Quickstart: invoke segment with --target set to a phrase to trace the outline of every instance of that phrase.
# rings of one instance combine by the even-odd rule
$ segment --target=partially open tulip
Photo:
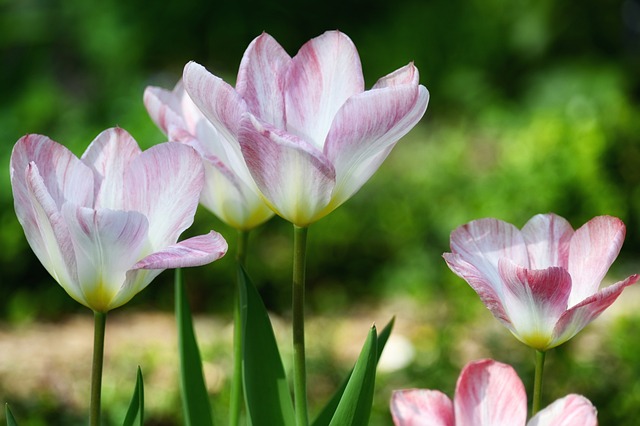
[[[204,178],[201,159],[193,149],[182,144],[170,143],[160,144],[142,153],[133,137],[123,130],[117,128],[104,131],[94,140],[80,159],[63,146],[42,135],[26,135],[17,142],[11,155],[11,179],[16,213],[31,247],[46,269],[72,298],[97,312],[106,312],[124,304],[144,288],[164,269],[202,265],[218,259],[226,252],[227,244],[220,235],[212,231],[177,243],[179,235],[192,224]]]
[[[411,63],[380,79],[371,90],[365,91],[360,61],[355,46],[347,36],[337,31],[330,31],[307,42],[292,59],[269,34],[262,34],[250,44],[242,59],[235,89],[194,62],[186,65],[183,76],[186,91],[219,132],[234,149],[240,149],[251,174],[269,206],[279,215],[298,226],[307,226],[332,211],[356,193],[380,166],[398,140],[420,120],[426,109],[429,96],[425,87],[419,84],[418,69]]]
[[[224,222],[236,229],[246,231],[258,226],[273,216],[273,212],[263,201],[243,158],[237,141],[225,141],[223,137],[198,109],[184,90],[180,81],[172,91],[156,87],[147,87],[144,94],[144,103],[152,119],[170,140],[185,143],[196,149],[203,159],[205,174],[205,182],[200,201],[203,205]]]
[[[621,249],[625,234],[624,224],[617,218],[606,216],[596,217],[575,231],[565,219],[553,214],[536,215],[520,230],[508,223],[495,219],[484,219],[473,221],[456,229],[451,235],[451,253],[445,253],[444,257],[451,270],[468,282],[494,316],[522,342],[542,352],[559,345],[570,339],[611,305],[626,287],[636,282],[640,278],[636,275],[599,290],[601,282]]]
[[[536,414],[531,420],[527,423],[527,399],[524,387],[516,372],[511,366],[491,360],[480,360],[468,364],[462,371],[458,380],[453,401],[440,391],[434,390],[414,389],[395,391],[392,396],[391,408],[394,424],[398,426],[525,426],[597,426],[597,412],[589,400],[579,395],[571,394],[556,401]]]

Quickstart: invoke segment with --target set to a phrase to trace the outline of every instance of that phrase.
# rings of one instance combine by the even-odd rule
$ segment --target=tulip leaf
[[[136,419],[138,419],[137,426],[143,426],[144,422],[144,389],[142,373],[140,367],[138,367],[136,384],[134,390],[130,404],[123,423],[123,426],[134,426],[136,423]]]
[[[204,378],[201,358],[194,331],[192,317],[186,295],[180,269],[176,269],[175,282],[175,309],[178,331],[178,343],[180,359],[180,375],[184,420],[186,426],[209,426],[213,425],[209,398]]]
[[[330,426],[353,426],[368,425],[373,399],[373,395],[375,383],[375,373],[377,362],[377,333],[374,325],[370,331],[359,357],[355,365],[346,387],[329,425]]]
[[[253,426],[295,426],[295,419],[290,390],[267,311],[259,294],[243,268],[238,267],[238,280],[240,292],[241,316],[242,321],[243,375],[245,393],[249,422]]]
[[[312,426],[328,426],[344,393],[353,371],[353,368],[351,371],[332,397],[319,414],[312,424]],[[393,328],[395,321],[395,317],[393,317],[377,336],[377,360],[379,360]]]
[[[10,409],[8,404],[5,405],[5,410],[7,426],[17,426],[17,423]]]

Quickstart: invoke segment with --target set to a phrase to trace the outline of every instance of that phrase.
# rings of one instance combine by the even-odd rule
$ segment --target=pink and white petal
[[[568,221],[561,217],[554,214],[538,214],[528,221],[522,229],[522,233],[527,245],[531,269],[545,269],[552,266],[558,266],[568,270],[569,248],[569,244],[574,231]]]
[[[456,426],[514,426],[525,425],[527,414],[527,400],[524,387],[516,372],[511,366],[491,360],[480,360],[468,364],[462,371],[457,383],[454,403]]]
[[[137,143],[128,132],[120,128],[112,128],[102,132],[94,139],[80,159],[94,172],[95,202],[93,206],[97,209],[104,208],[116,210],[122,209],[124,201],[124,193],[123,182],[125,171],[136,157],[140,155],[141,151]]]
[[[554,338],[551,348],[560,345],[573,337],[587,325],[596,318],[614,302],[626,287],[635,283],[640,279],[640,275],[633,275],[622,281],[607,287],[599,291],[568,310],[560,317],[554,329]]]
[[[429,97],[427,90],[423,86],[411,85],[402,85],[364,92],[349,98],[336,115],[328,135],[324,150],[327,157],[333,164],[336,170],[336,187],[334,191],[332,203],[337,207],[353,195],[377,170],[397,141],[407,133],[419,122],[426,110]]]
[[[205,185],[200,196],[200,203],[212,212],[219,218],[235,229],[244,230],[250,230],[263,223],[274,215],[273,211],[267,206],[257,191],[254,183],[251,188],[245,184],[236,174],[220,161],[214,158],[207,158],[203,161],[205,173]]]
[[[17,215],[24,229],[27,240],[38,258],[45,268],[70,296],[80,303],[84,303],[84,299],[78,283],[75,254],[73,245],[69,230],[54,200],[49,193],[35,163],[31,163],[27,166],[26,179],[27,190],[26,199],[29,204],[21,207],[25,210],[29,210],[29,215],[26,219]]]
[[[506,258],[518,265],[529,268],[528,254],[525,241],[520,230],[511,224],[503,221],[491,218],[486,218],[472,221],[455,229],[451,234],[450,243],[452,253],[457,254],[468,263],[474,265],[480,273],[484,275],[487,281],[491,283],[499,298],[503,296],[503,286],[501,278],[498,272],[498,263],[501,258]]]
[[[194,62],[189,62],[185,67],[183,75],[184,88],[194,103],[221,134],[225,138],[230,141],[237,140],[241,117],[248,110],[245,102],[232,86],[210,73],[202,66]]]
[[[277,41],[267,33],[263,33],[251,42],[244,54],[240,66],[236,86],[237,92],[245,101],[250,112],[278,128],[284,128],[285,124],[284,91],[284,79],[288,68],[291,62],[291,58]]]
[[[140,258],[147,242],[148,221],[141,213],[130,211],[126,212],[106,209],[96,210],[84,207],[79,207],[68,203],[63,206],[62,214],[69,228],[75,250],[78,273],[78,280],[87,306],[95,311],[107,312],[115,295],[119,292],[126,279],[126,273]]]
[[[135,264],[131,269],[161,269],[159,270],[187,267],[201,266],[210,263],[223,257],[227,251],[228,247],[227,243],[223,237],[215,231],[211,231],[207,234],[193,237],[167,247],[160,251],[150,254]]]
[[[459,255],[451,253],[444,253],[443,256],[450,269],[457,275],[465,280],[476,292],[484,304],[499,321],[513,333],[517,332],[516,331],[506,311],[502,301],[495,288],[493,283],[479,270],[473,265],[469,263]]]
[[[143,101],[149,115],[154,122],[161,130],[166,135],[172,140],[175,140],[170,135],[176,131],[173,129],[186,129],[187,125],[181,114],[182,107],[181,102],[183,89],[179,83],[175,90],[171,91],[159,87],[149,86],[145,89],[143,96]],[[175,92],[177,88],[180,92]]]
[[[566,310],[572,283],[571,278],[565,269],[558,267],[551,267],[541,270],[534,270],[523,268],[506,259],[501,259],[499,263],[499,273],[505,285],[505,291],[503,299],[505,310],[511,321],[516,331],[516,337],[529,346],[542,351],[547,350],[552,342],[554,327],[559,319]]]
[[[391,412],[395,426],[455,426],[453,403],[446,395],[439,391],[419,389],[393,391],[391,402]]]
[[[265,197],[267,204],[280,216],[298,226],[306,226],[322,217],[322,210],[329,204],[335,181],[335,171],[332,165],[319,150],[305,141],[262,122],[249,114],[243,120],[239,141],[248,167],[259,189]]]
[[[408,84],[409,85],[419,85],[419,71],[412,62],[379,79],[372,88],[372,90],[395,86]]]
[[[93,176],[91,170],[87,167],[68,149],[45,136],[31,134],[23,137],[17,142],[13,149],[10,162],[11,180],[18,216],[24,216],[29,215],[29,211],[24,211],[22,206],[29,206],[26,171],[30,163],[36,164],[45,187],[58,209],[67,201],[80,205],[89,206],[93,205],[94,195]]]
[[[187,145],[169,142],[157,145],[140,154],[130,165],[125,174],[124,182],[125,210],[137,211],[145,215],[149,222],[149,238],[152,251],[158,251],[176,242],[180,234],[192,224],[204,181],[204,174],[201,158],[195,150]]]
[[[576,304],[595,293],[598,289],[609,268],[620,252],[625,236],[625,226],[620,219],[609,216],[600,216],[591,220],[578,229],[573,236],[570,243],[569,260],[569,272],[572,277],[574,284],[570,300],[570,305]]]
[[[597,410],[588,399],[580,395],[574,394],[570,394],[563,398],[557,400],[547,407],[536,414],[527,424],[527,426],[597,426]]]
[[[358,53],[352,41],[345,35],[337,31],[329,31],[307,42],[294,57],[287,73],[285,91],[286,129],[290,132],[314,144],[318,149],[322,149],[336,114],[348,98],[364,91],[364,81]]]

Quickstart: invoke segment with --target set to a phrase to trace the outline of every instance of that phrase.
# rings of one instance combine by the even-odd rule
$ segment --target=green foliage
[[[122,426],[133,426],[137,423],[137,426],[144,426],[144,386],[142,373],[140,368],[138,366],[136,383],[130,404],[124,421]]]
[[[8,404],[6,404],[5,407],[5,411],[7,426],[17,426],[17,423],[10,409]]]

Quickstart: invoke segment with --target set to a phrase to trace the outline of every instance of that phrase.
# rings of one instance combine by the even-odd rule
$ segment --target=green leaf
[[[5,407],[5,412],[6,416],[7,426],[17,426],[17,423],[12,413],[11,412],[8,404],[6,404]]]
[[[345,390],[353,371],[353,368],[341,385],[336,391],[332,397],[319,414],[312,424],[312,426],[328,426],[333,416]],[[378,335],[377,344],[377,360],[379,361],[381,355],[393,328],[395,321],[395,317],[393,317]]]
[[[201,358],[194,332],[192,318],[183,283],[180,269],[176,269],[175,282],[175,308],[178,331],[178,341],[180,360],[180,370],[181,392],[184,418],[186,426],[212,426],[213,424],[209,399],[204,379]]]
[[[136,384],[128,410],[123,423],[123,426],[134,426],[136,418],[138,421],[138,426],[143,426],[144,420],[144,389],[142,373],[140,367],[138,367]]]
[[[252,426],[295,426],[295,418],[291,394],[271,324],[266,309],[260,296],[243,268],[239,266],[238,270],[243,338],[243,374],[245,395],[249,417],[249,421]]]
[[[375,372],[378,358],[377,353],[377,335],[375,326],[373,326],[370,331],[341,399],[330,423],[329,426],[360,426],[368,424],[373,400],[373,395],[375,383]]]

